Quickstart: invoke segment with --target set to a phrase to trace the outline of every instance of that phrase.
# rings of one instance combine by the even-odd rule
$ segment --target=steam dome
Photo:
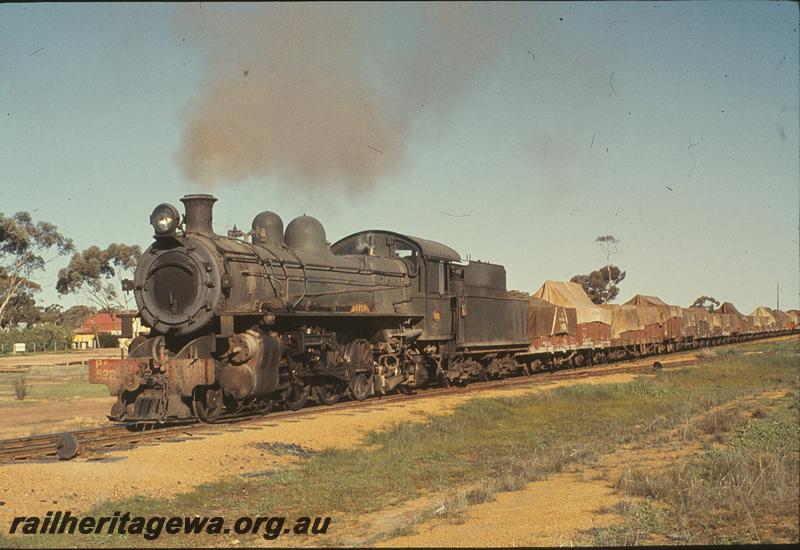
[[[292,248],[306,252],[318,254],[325,254],[329,251],[326,245],[326,237],[323,225],[316,219],[310,216],[304,215],[296,218],[290,222],[286,228],[285,235],[285,239],[286,245]]]
[[[277,244],[282,243],[284,239],[283,222],[279,215],[270,211],[263,211],[254,217],[252,224],[252,243],[258,245]]]

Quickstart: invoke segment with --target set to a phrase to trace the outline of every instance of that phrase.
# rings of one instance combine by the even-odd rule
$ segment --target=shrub
[[[14,387],[17,400],[24,400],[28,393],[29,387],[26,381],[26,377],[23,375],[19,375],[15,380]]]
[[[119,346],[119,336],[105,333],[98,333],[98,343],[100,348],[111,348]]]

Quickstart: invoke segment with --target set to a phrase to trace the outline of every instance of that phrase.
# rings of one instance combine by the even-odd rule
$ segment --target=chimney
[[[218,200],[210,194],[189,194],[180,199],[185,205],[185,211],[186,233],[193,232],[207,234],[214,234],[212,226],[212,218],[213,204]]]

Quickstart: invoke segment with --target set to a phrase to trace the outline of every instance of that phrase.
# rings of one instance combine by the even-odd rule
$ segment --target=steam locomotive
[[[213,196],[197,193],[181,198],[186,210],[183,221],[175,205],[157,205],[150,218],[155,241],[143,254],[132,281],[124,281],[123,289],[134,292],[139,317],[152,332],[131,342],[127,359],[91,361],[90,381],[105,384],[117,399],[108,418],[137,425],[197,419],[211,423],[227,412],[265,412],[279,404],[296,411],[310,399],[330,405],[346,396],[359,400],[396,391],[405,392],[431,384],[446,385],[528,370],[529,362],[522,360],[531,343],[528,334],[528,300],[507,296],[505,267],[486,262],[463,261],[456,251],[438,242],[382,230],[361,231],[329,245],[322,224],[312,216],[299,216],[285,227],[279,215],[265,210],[253,218],[249,239],[215,234],[212,227]]]

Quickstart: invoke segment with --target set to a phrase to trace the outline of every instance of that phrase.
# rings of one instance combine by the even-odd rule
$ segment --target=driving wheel
[[[371,380],[366,377],[364,373],[358,373],[351,382],[350,387],[351,395],[357,400],[361,401],[369,397],[371,385]]]
[[[224,409],[222,390],[218,388],[203,387],[197,386],[193,393],[192,407],[195,415],[201,422],[208,423],[213,423],[219,418]]]
[[[324,384],[315,386],[315,395],[318,402],[324,405],[328,405],[328,406],[336,404],[342,396],[342,392],[337,384]]]
[[[310,391],[310,386],[301,386],[297,384],[292,384],[288,390],[284,399],[285,403],[287,409],[294,411],[301,409],[306,403],[309,397]]]

